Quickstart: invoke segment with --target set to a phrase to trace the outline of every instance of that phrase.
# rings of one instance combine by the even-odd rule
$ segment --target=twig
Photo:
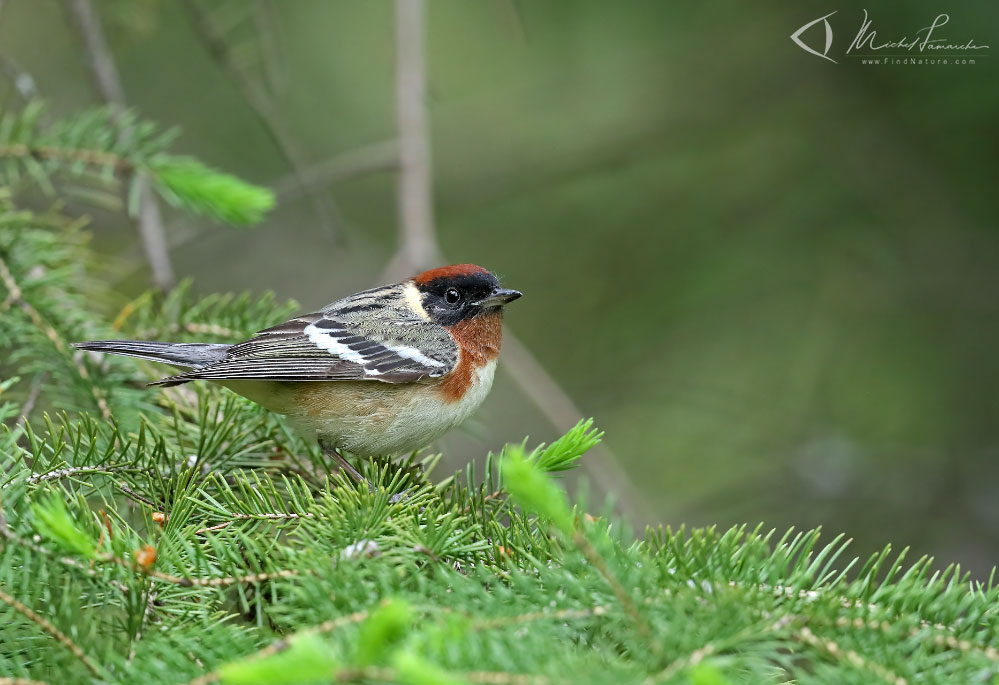
[[[150,264],[154,283],[161,290],[171,289],[175,284],[175,278],[169,256],[169,251],[163,227],[162,218],[158,202],[151,184],[147,177],[138,178],[139,188],[139,209],[138,226],[147,258]]]
[[[203,528],[195,531],[195,535],[223,529],[240,520],[294,520],[306,518],[315,518],[315,514],[308,512],[300,514],[296,513],[283,513],[276,512],[272,513],[256,513],[252,514],[236,513],[231,514],[232,519],[228,521],[209,527]]]
[[[91,672],[94,677],[99,678],[103,675],[96,665],[90,660],[80,647],[73,642],[67,635],[46,619],[5,592],[0,589],[0,600],[6,603],[19,613],[38,625],[65,647]]]
[[[149,499],[139,494],[123,483],[119,482],[118,485],[119,489],[128,497],[141,504],[144,504],[154,509],[158,508],[157,507],[156,503]]]
[[[123,112],[125,99],[123,89],[95,7],[90,0],[71,0],[68,4],[71,17],[84,45],[86,55],[98,90],[102,98],[114,108],[115,112],[119,115]]]
[[[10,677],[0,677],[0,685],[51,685],[45,681],[34,680],[34,679]]]
[[[69,467],[43,473],[39,473],[33,474],[27,478],[25,482],[32,485],[45,481],[54,480],[85,474],[92,474],[96,473],[107,474],[128,470],[139,472],[147,470],[143,469],[134,468],[128,465],[106,465],[108,466],[84,467]]]
[[[143,566],[138,563],[109,554],[100,554],[95,557],[98,562],[114,564],[154,579],[184,587],[210,587],[215,588],[247,583],[258,583],[281,578],[290,578],[299,577],[303,574],[293,569],[234,576],[207,578],[188,578],[164,573]],[[71,557],[56,557],[48,550],[20,537],[10,529],[3,514],[0,509],[0,536],[12,542],[26,547],[74,568],[81,570],[93,578],[98,574]],[[128,589],[118,585],[120,589]]]
[[[242,67],[233,60],[230,49],[224,37],[212,24],[208,16],[194,0],[182,0],[195,34],[200,40],[211,59],[232,77],[239,92],[291,168],[302,189],[310,197],[318,219],[332,238],[338,239],[341,222],[336,206],[324,191],[316,186],[303,172],[306,165],[305,159],[299,148],[296,138],[285,124],[272,100],[267,94]]]
[[[67,566],[83,572],[90,577],[97,577],[96,572],[89,568],[89,567],[70,557],[57,557],[49,550],[19,536],[10,529],[3,513],[2,508],[0,508],[0,537],[4,538],[9,542],[25,547],[44,556],[55,559]]]
[[[261,50],[260,54],[263,70],[268,87],[273,94],[277,94],[285,90],[287,80],[284,67],[283,50],[283,43],[280,28],[280,17],[269,0],[257,0],[253,3],[252,12],[252,19],[257,33],[260,37]]]
[[[279,202],[293,201],[308,190],[300,182],[299,175],[304,176],[312,187],[320,189],[370,175],[398,170],[398,144],[394,139],[367,145],[335,155],[327,160],[308,165],[299,172],[293,172],[279,176],[264,184],[273,189]],[[168,224],[167,231],[170,246],[176,249],[191,242],[201,236],[201,226],[180,220],[174,220]]]
[[[620,582],[612,573],[603,558],[580,530],[573,530],[572,540],[582,552],[592,566],[594,566],[603,577],[622,606],[631,617],[640,633],[649,641],[650,650],[656,654],[660,653],[661,647],[654,639],[650,626],[639,611],[633,599]]]
[[[111,153],[81,148],[65,148],[45,145],[31,146],[21,143],[15,143],[6,145],[0,145],[0,157],[57,159],[82,162],[95,166],[113,167],[121,171],[131,171],[135,168],[130,161],[125,158]]]
[[[202,528],[194,532],[195,535],[199,535],[211,532],[222,530],[230,526],[235,523],[237,519],[233,519],[216,525]]]
[[[190,578],[168,574],[151,569],[134,562],[112,555],[97,555],[97,560],[106,563],[112,563],[154,579],[184,587],[211,587],[215,588],[247,583],[259,583],[274,579],[300,577],[301,573],[294,569],[282,570],[274,572],[249,574],[242,576],[236,576],[205,578]]]
[[[119,118],[126,111],[126,101],[120,77],[101,25],[100,18],[91,0],[69,0],[68,9],[82,41],[98,91]],[[172,288],[175,283],[158,203],[149,180],[143,176],[135,180],[139,185],[139,212],[137,227],[152,274],[154,283],[162,290]],[[124,136],[130,135],[130,131],[123,131]]]
[[[312,164],[302,169],[300,173],[310,180],[312,184],[319,186],[333,185],[368,175],[396,170],[399,166],[398,141],[388,140],[358,147],[334,156],[324,161]],[[287,201],[298,196],[304,190],[295,174],[289,174],[273,180],[268,184],[274,191],[278,199]]]
[[[396,0],[396,85],[400,159],[398,190],[399,202],[399,249],[384,272],[390,280],[432,266],[443,255],[436,236],[432,207],[431,157],[425,97],[424,26],[423,0]],[[552,425],[563,431],[575,426],[582,414],[569,396],[520,341],[505,327],[503,365],[524,394],[537,406]],[[617,493],[620,510],[635,521],[648,521],[652,518],[642,496],[606,446],[598,445],[591,449],[592,458],[583,461],[582,466],[605,491]]]
[[[826,638],[821,638],[813,633],[808,627],[804,626],[793,635],[800,642],[816,649],[839,661],[846,661],[859,669],[871,672],[891,685],[907,685],[906,680],[884,665],[862,656],[854,650],[844,650],[833,640]]]
[[[400,250],[397,257],[410,267],[416,267],[436,261],[439,254],[434,232],[431,169],[432,163],[426,107],[424,24],[425,7],[423,0],[396,0],[396,103],[399,140],[398,216],[400,239]],[[396,270],[401,265],[389,265]]]
[[[583,414],[566,392],[520,340],[505,326],[503,345],[503,362],[501,366],[554,427],[562,431],[568,430],[577,424]],[[620,510],[638,525],[654,520],[642,496],[614,454],[602,442],[589,449],[590,458],[580,461],[582,467],[605,492],[614,493]]]
[[[358,623],[366,619],[369,615],[369,611],[363,610],[348,615],[329,620],[319,625],[297,631],[294,636],[302,636],[312,634],[324,634],[345,626]],[[291,644],[291,637],[281,639],[246,657],[245,661],[250,662],[269,657],[287,650]],[[218,680],[218,674],[214,672],[209,672],[189,681],[188,685],[208,685]]]
[[[71,557],[66,556],[58,557],[49,550],[19,536],[9,528],[1,505],[0,507],[0,536],[10,542],[24,547],[80,572],[92,578],[97,578],[99,574],[90,567]],[[108,582],[111,586],[124,593],[130,592],[129,588],[117,580],[105,581],[102,578],[102,582]]]
[[[18,430],[23,429],[30,414],[33,410],[41,393],[42,388],[48,377],[48,371],[39,374],[34,377],[30,385],[28,395],[14,426],[14,430]]]

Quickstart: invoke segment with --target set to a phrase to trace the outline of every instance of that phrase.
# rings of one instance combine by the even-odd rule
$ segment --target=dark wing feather
[[[391,383],[403,383],[446,374],[457,364],[458,351],[456,345],[442,328],[412,316],[400,318],[398,310],[384,322],[372,317],[349,317],[363,305],[352,301],[355,296],[338,302],[319,313],[302,316],[259,332],[252,338],[229,348],[224,359],[189,372],[157,381],[156,385],[172,385],[192,380],[253,379],[283,381],[328,381],[375,380]],[[345,315],[339,316],[337,304]]]

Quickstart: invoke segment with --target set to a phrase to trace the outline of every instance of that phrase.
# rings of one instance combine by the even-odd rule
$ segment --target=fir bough
[[[362,465],[374,488],[357,487],[342,477],[315,447],[287,430],[281,419],[216,387],[196,384],[151,393],[140,386],[159,372],[144,362],[73,353],[69,341],[100,336],[235,340],[286,317],[294,306],[248,295],[195,298],[186,285],[164,296],[149,294],[108,312],[79,224],[59,213],[37,214],[18,208],[10,184],[0,192],[0,400],[0,680],[51,683],[308,683],[313,682],[520,683],[993,683],[999,676],[997,590],[993,581],[974,583],[955,566],[939,570],[927,558],[910,563],[887,548],[864,562],[848,558],[842,537],[821,544],[818,532],[654,528],[635,536],[626,522],[569,498],[551,475],[572,467],[601,436],[587,420],[547,447],[512,445],[455,475],[438,474],[436,455],[412,455],[399,464],[376,460]],[[7,150],[3,183],[44,182],[53,171],[80,172],[89,165],[113,175],[119,164],[101,156],[71,161],[62,153],[11,154],[11,146],[89,149],[151,168],[162,144],[141,124],[131,121],[132,141],[120,141],[107,118],[81,119],[41,138],[30,117],[0,126]]]
[[[44,124],[44,106],[35,101],[21,111],[0,111],[0,185],[16,189],[25,182],[36,184],[48,193],[54,193],[53,176],[62,175],[99,186],[123,181],[127,184],[130,212],[135,213],[138,207],[139,181],[143,175],[150,177],[159,193],[171,204],[181,209],[235,225],[248,225],[258,222],[275,204],[271,190],[252,185],[234,176],[213,169],[192,158],[170,154],[168,150],[178,134],[176,129],[162,130],[152,122],[142,120],[132,111],[117,117],[109,107],[96,108],[50,124]]]

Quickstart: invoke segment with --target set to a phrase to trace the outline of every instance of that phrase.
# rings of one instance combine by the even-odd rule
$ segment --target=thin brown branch
[[[48,372],[42,372],[34,377],[30,385],[28,395],[14,426],[14,430],[21,430],[23,429],[41,394],[41,391],[48,377]]]
[[[399,167],[397,212],[400,237],[400,256],[407,267],[418,267],[435,261],[439,254],[434,229],[431,170],[432,166],[430,138],[426,105],[426,84],[424,34],[425,5],[423,0],[395,0],[396,26],[396,106],[399,141]],[[397,264],[391,267],[396,270],[403,265]]]
[[[115,65],[105,38],[101,22],[96,9],[90,0],[72,0],[68,3],[70,15],[83,42],[87,59],[98,90],[102,99],[114,108],[119,117],[124,111],[124,91]]]
[[[252,514],[236,513],[231,514],[231,520],[208,527],[197,530],[194,534],[200,534],[224,529],[237,522],[243,520],[296,520],[306,518],[315,518],[315,514],[307,512],[302,514],[292,513],[275,512],[273,513],[256,513]]]
[[[46,619],[5,592],[0,589],[0,600],[12,607],[16,611],[35,623],[45,632],[53,637],[66,648],[97,678],[101,678],[102,674],[94,662],[90,660],[80,647],[73,642],[67,635]]]
[[[388,140],[355,148],[334,156],[324,161],[308,165],[299,172],[317,186],[328,186],[369,175],[396,170],[400,164],[397,140]],[[279,199],[285,201],[296,198],[304,190],[295,174],[289,174],[273,180],[269,185]]]
[[[147,259],[151,267],[154,284],[161,290],[167,290],[173,287],[176,283],[171,262],[159,205],[150,180],[144,176],[135,181],[139,183],[138,228]]]
[[[44,473],[39,473],[33,474],[26,479],[26,483],[32,485],[42,482],[74,477],[79,475],[100,474],[109,474],[117,472],[126,471],[142,472],[147,469],[140,469],[125,465],[105,465],[107,466],[83,467],[69,467],[55,470]]]
[[[154,509],[158,509],[156,503],[149,499],[139,494],[123,483],[119,482],[118,486],[122,493],[137,503],[144,504]]]
[[[223,71],[229,74],[241,95],[291,168],[299,184],[312,201],[315,212],[320,223],[334,239],[338,238],[342,222],[335,204],[324,190],[316,186],[303,171],[307,164],[296,137],[285,123],[273,101],[267,93],[245,69],[235,61],[225,37],[213,24],[207,14],[195,0],[183,0],[183,4],[195,34],[201,42],[209,56]]]
[[[25,678],[7,677],[0,677],[0,685],[51,685],[48,682]]]
[[[582,552],[592,566],[597,569],[625,610],[631,617],[640,633],[649,641],[650,650],[655,654],[659,654],[661,649],[658,643],[654,640],[650,626],[639,611],[633,599],[617,578],[610,570],[603,558],[580,530],[573,530],[572,540]]]
[[[311,187],[321,189],[374,174],[398,170],[398,144],[394,139],[367,145],[335,155],[326,160],[305,166],[298,172],[291,172],[275,178],[264,184],[273,189],[278,201],[284,203],[298,198],[307,191],[299,179],[299,175],[304,176]],[[202,226],[182,220],[173,220],[168,226],[169,245],[175,249],[190,243],[202,235]]]
[[[169,583],[184,587],[209,587],[216,588],[248,583],[259,583],[277,579],[298,577],[302,575],[298,570],[290,569],[267,573],[259,573],[236,576],[205,578],[193,578],[178,576],[157,571],[135,562],[112,555],[98,555],[97,560],[102,562],[111,563],[160,581]]]
[[[102,99],[112,107],[112,111],[119,117],[125,112],[127,106],[122,82],[104,33],[99,16],[92,0],[69,0],[68,10],[82,42],[97,89]],[[172,288],[175,282],[158,203],[148,178],[143,176],[135,180],[139,185],[139,214],[136,225],[156,286],[163,290]],[[122,135],[128,137],[132,132],[123,130]]]
[[[884,665],[861,655],[852,649],[844,649],[836,642],[830,639],[817,636],[805,625],[793,635],[796,640],[817,650],[835,660],[848,662],[856,668],[870,672],[891,685],[906,685],[906,680]]]
[[[9,528],[1,505],[0,507],[0,537],[11,543],[24,547],[47,558],[53,559],[66,566],[81,572],[91,578],[95,578],[99,575],[90,567],[71,557],[66,556],[58,557],[49,550],[29,540],[22,538]],[[111,580],[109,584],[124,593],[130,592],[129,588],[116,580]]]
[[[222,523],[200,529],[194,532],[195,535],[199,535],[204,534],[209,532],[213,532],[226,529],[227,528],[235,523],[237,519],[233,519]]]
[[[400,159],[398,190],[399,222],[399,248],[384,272],[387,279],[394,280],[434,265],[442,256],[435,230],[432,207],[432,164],[425,97],[424,26],[424,0],[396,0],[396,88]],[[537,406],[552,425],[563,431],[575,426],[583,414],[558,383],[509,329],[505,327],[503,365],[523,393]],[[590,458],[582,461],[582,467],[605,491],[615,493],[621,511],[637,522],[652,520],[641,494],[606,446],[600,444],[590,450]]]
[[[252,12],[252,18],[255,29],[260,39],[260,60],[262,64],[264,76],[268,88],[272,94],[280,94],[286,89],[287,79],[281,31],[280,16],[269,0],[257,0],[253,3]]]
[[[283,638],[246,657],[244,661],[250,662],[266,658],[282,652],[289,648],[293,638],[311,634],[325,634],[345,626],[359,623],[369,616],[369,611],[364,610],[329,620],[321,624],[297,631],[293,637]],[[218,673],[210,672],[189,681],[188,685],[208,685],[218,680]]]
[[[522,342],[505,325],[503,345],[503,368],[552,425],[564,432],[575,426],[584,415],[568,394]],[[639,526],[653,519],[642,495],[616,457],[604,443],[599,443],[589,450],[587,459],[581,460],[581,467],[602,490],[614,494],[619,510]]]
[[[113,167],[117,170],[124,171],[131,171],[135,168],[126,158],[110,153],[80,148],[65,148],[45,145],[31,146],[21,143],[0,145],[0,157],[9,158],[24,158],[57,159],[67,161],[77,161],[94,166]]]

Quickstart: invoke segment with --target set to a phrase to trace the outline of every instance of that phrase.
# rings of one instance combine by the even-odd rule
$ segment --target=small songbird
[[[503,306],[521,296],[519,291],[502,288],[494,275],[477,265],[463,264],[432,269],[402,282],[367,290],[336,301],[316,313],[296,317],[237,344],[179,343],[119,340],[75,343],[76,348],[136,357],[189,369],[150,384],[166,387],[200,379],[215,382],[275,412],[287,416],[292,425],[314,439],[355,479],[364,480],[340,453],[341,449],[363,456],[396,455],[423,447],[468,417],[480,406],[491,388],[501,343]]]

